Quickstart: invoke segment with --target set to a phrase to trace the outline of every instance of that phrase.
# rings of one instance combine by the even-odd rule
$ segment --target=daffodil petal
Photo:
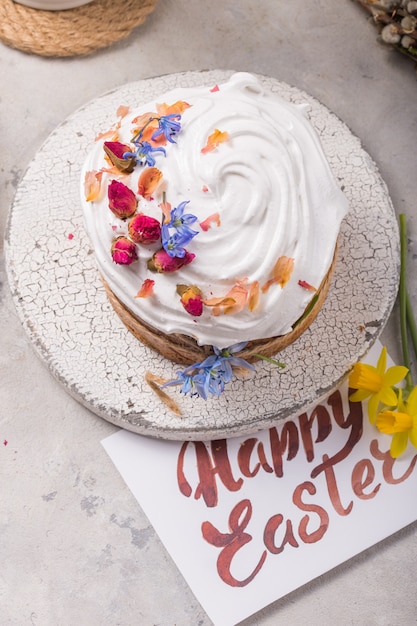
[[[414,418],[414,424],[412,428],[409,432],[409,438],[412,444],[416,449],[417,447],[417,418]]]
[[[384,384],[385,385],[390,387],[398,383],[405,378],[409,370],[403,366],[394,366],[389,368],[383,376]]]
[[[409,414],[413,415],[417,415],[417,386],[415,387],[414,387],[410,394],[408,398],[407,405],[407,410]]]
[[[366,399],[370,395],[369,391],[365,390],[358,390],[349,396],[349,400],[353,402],[361,402]]]
[[[408,440],[408,435],[406,432],[404,432],[393,434],[390,450],[391,455],[393,458],[397,458],[403,453],[407,446]]]
[[[368,415],[369,421],[370,421],[372,425],[375,421],[376,416],[378,409],[379,403],[379,399],[378,395],[373,395],[370,399],[368,403]]]
[[[381,351],[381,353],[378,360],[376,368],[379,374],[383,375],[385,371],[386,367],[386,363],[387,351],[386,347],[384,346]]]
[[[387,406],[392,407],[396,407],[398,403],[398,399],[396,394],[394,390],[390,387],[383,387],[378,395],[381,402]]]

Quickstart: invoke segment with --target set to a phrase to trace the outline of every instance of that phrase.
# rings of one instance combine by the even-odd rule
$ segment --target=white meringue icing
[[[138,261],[128,266],[117,265],[111,260],[110,247],[116,235],[127,234],[127,221],[117,219],[108,208],[107,186],[115,176],[104,172],[102,182],[104,193],[99,201],[86,202],[84,194],[84,173],[109,166],[104,159],[103,140],[97,141],[84,166],[82,176],[82,200],[86,229],[90,238],[100,272],[116,296],[136,315],[148,324],[164,333],[180,333],[194,337],[199,345],[213,345],[221,349],[240,342],[283,335],[289,332],[312,298],[312,292],[300,286],[299,280],[318,288],[332,263],[341,222],[347,211],[347,201],[332,175],[317,134],[307,118],[308,106],[291,104],[264,90],[257,78],[247,73],[237,73],[213,92],[212,86],[176,89],[128,114],[119,130],[119,141],[128,144],[132,136],[131,120],[142,113],[155,110],[156,103],[172,104],[180,100],[192,105],[182,113],[180,133],[175,137],[176,144],[166,144],[166,156],[156,155],[156,166],[163,174],[163,181],[149,202],[139,197],[138,211],[161,220],[162,191],[173,208],[183,201],[189,201],[185,210],[199,218],[191,227],[199,232],[185,248],[196,255],[193,262],[173,273],[157,274],[147,269],[147,261],[161,245],[146,246],[137,244]],[[185,311],[176,292],[176,284],[197,285],[206,299],[224,296],[238,281],[257,282],[262,286],[270,280],[275,263],[282,255],[294,259],[294,267],[290,279],[284,287],[274,283],[260,298],[259,304],[252,312],[246,307],[237,313],[214,315],[211,307],[205,305],[202,316],[194,317]],[[200,151],[215,128],[228,133],[229,139],[210,152],[204,154]],[[155,279],[154,294],[147,298],[134,298],[146,278]],[[129,177],[119,179],[136,192],[141,169],[138,165]],[[203,232],[198,225],[214,213],[219,213],[220,223]]]

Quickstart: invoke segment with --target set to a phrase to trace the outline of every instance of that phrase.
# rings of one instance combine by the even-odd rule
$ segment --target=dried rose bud
[[[195,316],[201,316],[203,311],[202,292],[197,286],[193,285],[189,286],[181,284],[177,285],[177,292],[181,297],[180,301],[184,308],[190,315]]]
[[[134,215],[137,207],[137,200],[133,191],[122,183],[113,179],[108,188],[109,207],[113,214],[120,219],[125,219]]]
[[[138,259],[135,244],[126,237],[120,236],[115,239],[112,244],[111,249],[111,253],[113,261],[118,264],[125,265],[129,265]]]
[[[173,272],[190,263],[195,258],[195,254],[185,251],[184,257],[172,257],[162,248],[154,254],[147,264],[149,270],[155,272],[162,273]]]
[[[141,214],[136,214],[129,222],[128,227],[129,235],[134,242],[144,244],[152,244],[159,240],[161,236],[161,226],[159,221],[152,217]]]
[[[106,154],[110,160],[113,165],[120,171],[127,174],[132,172],[136,164],[136,160],[134,156],[130,156],[126,158],[122,157],[126,153],[131,153],[131,148],[128,144],[123,144],[120,142],[104,142],[103,147]]]

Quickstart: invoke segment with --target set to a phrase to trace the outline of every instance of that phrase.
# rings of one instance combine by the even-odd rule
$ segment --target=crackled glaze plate
[[[348,374],[353,364],[363,357],[378,337],[388,318],[396,298],[399,273],[399,244],[396,218],[385,184],[372,160],[343,122],[311,96],[273,78],[258,76],[265,86],[293,103],[310,103],[310,118],[320,137],[332,170],[348,199],[350,210],[341,227],[338,258],[328,297],[316,320],[298,340],[278,356],[287,365],[283,370],[264,362],[257,363],[255,373],[230,383],[221,396],[205,400],[182,396],[176,387],[169,390],[181,408],[182,416],[178,417],[157,397],[145,381],[145,372],[151,372],[166,379],[174,378],[178,367],[136,341],[116,315],[108,301],[97,271],[89,241],[84,230],[79,195],[80,170],[97,134],[112,125],[119,104],[135,106],[178,86],[214,85],[225,81],[233,72],[216,70],[175,74],[129,83],[89,103],[77,111],[52,133],[32,161],[19,186],[9,216],[6,240],[6,256],[8,276],[18,314],[36,350],[57,380],[78,400],[96,414],[122,428],[148,436],[180,440],[207,440],[249,434],[301,413],[327,397]]]

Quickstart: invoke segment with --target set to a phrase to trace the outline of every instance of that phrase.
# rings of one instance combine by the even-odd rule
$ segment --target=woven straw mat
[[[90,3],[77,8],[60,11],[48,11],[33,9],[14,2],[13,0],[0,0],[0,40],[12,47],[26,52],[48,57],[65,57],[88,54],[110,45],[127,37],[133,29],[142,24],[155,7],[159,0],[94,0]]]

